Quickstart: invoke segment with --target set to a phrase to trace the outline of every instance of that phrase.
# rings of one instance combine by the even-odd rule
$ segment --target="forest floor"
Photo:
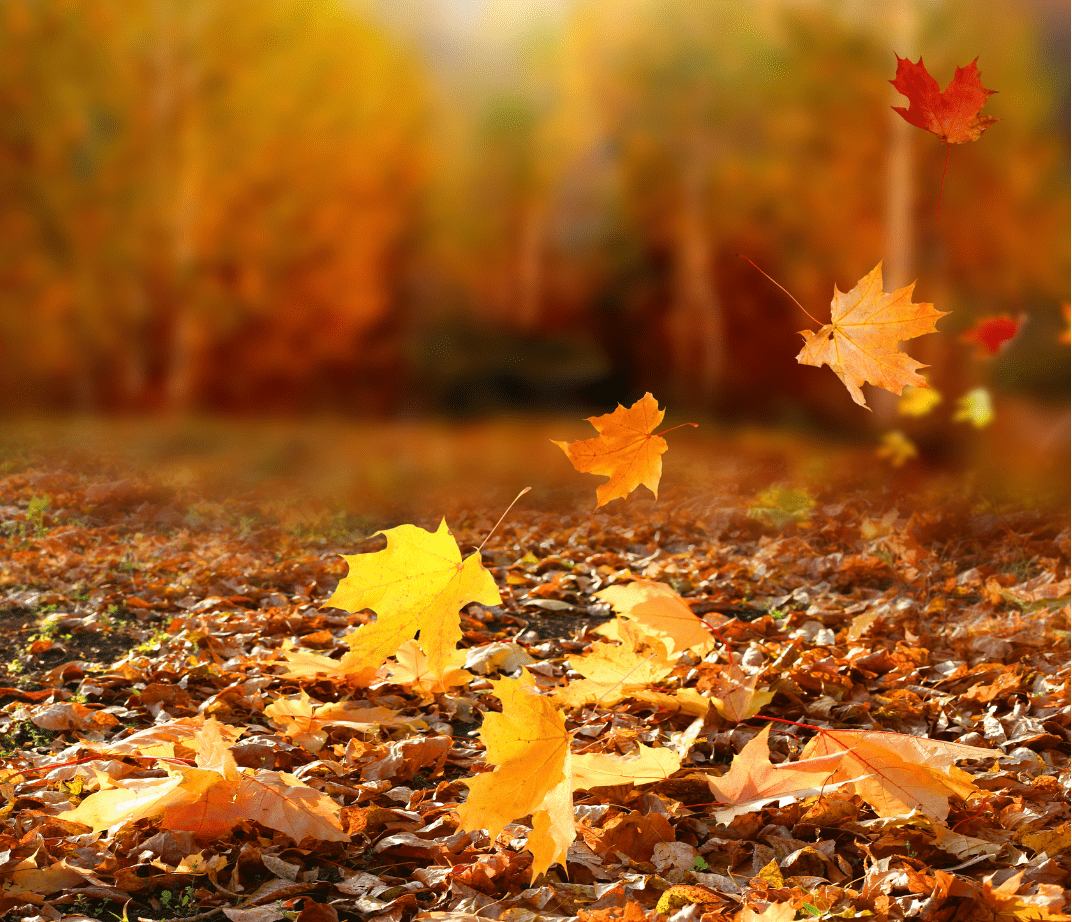
[[[587,435],[517,422],[456,432],[434,425],[273,435],[267,429],[222,441],[215,430],[86,430],[7,439],[0,476],[0,914],[12,920],[226,918],[239,922],[439,919],[746,922],[755,919],[997,920],[1069,918],[1069,534],[1067,484],[1029,499],[979,489],[968,471],[894,471],[861,447],[825,448],[796,437],[754,434],[718,441],[671,435],[660,498],[638,493],[595,510],[595,478],[575,473],[546,438]],[[627,753],[642,744],[681,752],[681,769],[663,781],[592,788],[574,795],[577,834],[567,862],[530,881],[529,820],[521,816],[496,838],[457,827],[467,779],[485,770],[481,719],[502,708],[492,682],[524,660],[547,695],[578,678],[575,659],[602,639],[591,630],[614,615],[594,592],[637,577],[670,585],[719,637],[709,653],[687,652],[644,693],[564,709],[573,751]],[[364,689],[341,676],[295,677],[283,653],[294,646],[338,659],[348,650],[342,639],[371,615],[322,607],[348,569],[341,556],[379,551],[377,531],[407,522],[434,531],[444,515],[464,555],[482,543],[527,478],[538,480],[480,551],[502,597],[501,606],[468,605],[460,617],[472,680],[444,695],[393,674]],[[883,808],[853,783],[728,813],[705,779],[719,778],[765,726],[773,764],[789,764],[823,731],[880,731],[990,751],[941,770],[961,785],[912,811]],[[296,778],[323,797],[339,835],[254,818],[203,835],[159,793],[106,831],[60,816],[101,791],[126,804],[173,781],[184,789],[253,774]],[[770,696],[754,716],[672,703],[681,689],[714,696],[730,674]],[[221,724],[230,756],[205,757],[205,726]],[[395,712],[381,724],[353,722],[358,706]],[[348,703],[340,723],[316,713],[317,704]],[[936,772],[921,764],[918,785],[927,788]]]

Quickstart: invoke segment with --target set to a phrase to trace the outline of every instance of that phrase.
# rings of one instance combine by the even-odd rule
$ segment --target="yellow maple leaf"
[[[380,532],[387,538],[387,548],[375,553],[344,556],[350,570],[325,604],[353,612],[369,609],[377,613],[377,621],[362,626],[345,638],[352,649],[345,659],[349,679],[359,685],[373,681],[380,666],[403,644],[419,633],[419,643],[428,659],[428,670],[440,679],[453,665],[457,644],[461,637],[459,610],[474,601],[488,606],[502,602],[491,574],[483,568],[478,552],[464,559],[444,519],[435,533],[407,524]]]
[[[649,391],[628,409],[620,405],[611,413],[587,419],[600,434],[594,438],[569,443],[551,440],[565,452],[577,471],[605,476],[610,480],[597,488],[597,507],[626,496],[639,486],[644,484],[657,498],[662,469],[661,455],[667,450],[667,442],[652,432],[664,417],[664,411],[658,408],[658,403]]]
[[[665,583],[642,579],[638,579],[628,583],[614,585],[595,593],[596,597],[609,603],[621,619],[632,621],[645,634],[656,638],[664,642],[670,655],[674,656],[691,649],[702,656],[714,647],[714,640],[701,618],[696,615],[681,596]],[[621,636],[619,625],[615,620],[597,628],[595,632],[616,640]]]
[[[725,719],[737,722],[747,721],[773,700],[775,694],[766,689],[757,689],[758,675],[747,676],[737,665],[730,664],[722,669],[714,685],[709,692],[711,700],[719,714]]]
[[[673,670],[673,663],[667,658],[665,645],[658,639],[645,637],[635,625],[628,621],[622,621],[619,628],[622,644],[596,643],[589,654],[571,657],[569,661],[571,668],[586,678],[554,691],[555,702],[566,707],[577,707],[597,702],[608,706],[627,697],[633,692],[642,690],[666,677]]]
[[[576,789],[626,783],[643,784],[670,776],[680,765],[680,756],[671,750],[658,750],[642,745],[632,757],[621,758],[605,755],[572,755],[564,717],[550,699],[537,693],[531,676],[523,671],[520,679],[503,679],[492,682],[493,692],[502,702],[502,714],[486,714],[480,736],[486,747],[486,760],[495,766],[494,770],[465,781],[470,793],[457,812],[460,830],[486,829],[494,841],[508,823],[532,814],[532,829],[526,845],[533,855],[532,881],[554,863],[565,864],[567,850],[576,836],[571,793]]]
[[[806,343],[797,357],[798,363],[819,366],[828,364],[845,385],[855,403],[867,407],[860,385],[870,383],[899,395],[907,384],[926,389],[927,380],[916,371],[925,366],[899,350],[897,343],[936,331],[935,321],[948,312],[936,311],[930,303],[912,303],[911,299],[914,283],[889,294],[883,292],[881,263],[860,280],[850,292],[842,293],[836,286],[831,308],[831,322],[814,331],[800,331]]]

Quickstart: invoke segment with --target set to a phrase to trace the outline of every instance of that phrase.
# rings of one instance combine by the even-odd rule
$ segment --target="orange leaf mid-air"
[[[533,880],[555,862],[565,865],[567,849],[576,836],[571,793],[576,789],[627,783],[642,784],[666,778],[680,767],[680,757],[671,750],[658,750],[642,745],[633,757],[620,759],[602,754],[572,756],[564,716],[548,698],[537,693],[532,678],[523,670],[521,679],[504,679],[492,682],[495,695],[502,701],[502,714],[487,713],[480,735],[486,747],[486,760],[496,766],[494,770],[465,781],[470,793],[458,811],[459,830],[486,829],[493,842],[506,825],[527,815],[532,815],[532,829],[526,845],[534,857],[531,874]]]
[[[909,100],[909,107],[893,107],[906,121],[937,136],[941,140],[951,144],[978,140],[982,133],[1000,119],[978,115],[988,97],[996,92],[983,88],[975,61],[965,67],[957,67],[952,81],[943,92],[934,77],[929,74],[921,58],[915,63],[897,56],[898,63],[896,76],[890,83]]]
[[[798,363],[819,366],[828,364],[845,385],[856,404],[867,407],[860,385],[870,383],[899,395],[905,386],[927,387],[927,381],[916,370],[925,366],[898,349],[898,343],[927,333],[936,332],[935,321],[948,312],[937,311],[930,303],[912,303],[911,298],[914,284],[888,294],[883,292],[881,262],[846,294],[836,287],[831,307],[831,322],[816,331],[800,331],[806,343],[797,357]]]
[[[652,431],[663,420],[664,413],[651,393],[647,393],[628,409],[620,405],[611,413],[587,419],[600,434],[595,438],[569,443],[551,440],[564,451],[577,471],[607,476],[609,481],[597,488],[597,506],[602,506],[614,499],[624,497],[643,484],[657,497],[662,468],[661,456],[668,448],[666,441]]]
[[[459,610],[471,601],[493,606],[502,602],[491,574],[483,568],[479,554],[472,554],[463,561],[458,546],[444,520],[435,533],[407,524],[380,532],[387,538],[387,548],[378,552],[343,557],[350,569],[326,604],[353,612],[370,609],[377,613],[377,620],[358,629],[346,638],[352,649],[344,660],[354,672],[350,675],[359,685],[371,682],[380,666],[405,642],[419,633],[421,647],[428,658],[428,670],[437,676],[454,667],[455,648],[461,637]]]

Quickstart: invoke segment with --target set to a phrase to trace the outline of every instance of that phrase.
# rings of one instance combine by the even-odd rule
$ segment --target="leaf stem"
[[[482,549],[493,534],[505,518],[514,505],[520,498],[531,490],[531,486],[527,486],[520,491],[504,512],[500,518],[489,532],[479,547],[477,547],[475,553],[479,554]]]
[[[950,157],[951,147],[951,142],[947,141],[947,155],[945,159],[945,164],[943,170],[938,206],[938,218],[940,218],[942,199],[944,192],[944,185]]]
[[[792,301],[815,323],[821,327],[823,324],[807,311],[799,301],[786,289],[763,270],[752,260],[748,257],[741,254],[737,254],[740,258],[744,259],[750,263],[774,284],[791,298]]]
[[[653,434],[655,436],[661,436],[667,433],[676,429],[682,428],[686,426],[698,427],[698,424],[689,422],[687,422],[669,428]]]

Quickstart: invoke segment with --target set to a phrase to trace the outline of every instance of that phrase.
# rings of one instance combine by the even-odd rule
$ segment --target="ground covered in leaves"
[[[451,508],[385,509],[298,522],[260,495],[207,496],[182,478],[140,475],[113,465],[25,459],[9,461],[0,482],[0,640],[2,649],[0,912],[9,919],[229,918],[238,922],[361,920],[579,919],[583,922],[841,918],[953,920],[1067,919],[1069,866],[1069,531],[1066,511],[1030,510],[921,483],[911,498],[901,489],[852,489],[851,483],[726,479],[702,492],[668,485],[657,504],[638,495],[594,512],[594,491],[522,501],[481,551],[504,604],[466,607],[461,618],[472,681],[445,695],[391,677],[368,688],[350,688],[344,678],[289,679],[283,650],[300,648],[338,659],[347,649],[340,639],[371,615],[321,607],[347,570],[339,556],[381,549],[374,531],[406,521],[432,530],[446,516],[464,554],[484,541],[506,503],[460,496]],[[574,795],[577,835],[567,862],[532,881],[527,819],[511,824],[492,842],[483,831],[459,832],[456,810],[468,793],[464,780],[487,769],[479,732],[484,715],[502,708],[490,682],[524,661],[544,692],[578,679],[568,660],[601,639],[591,631],[612,613],[593,593],[638,577],[669,585],[720,634],[710,654],[683,654],[654,691],[566,709],[573,751],[627,754],[639,744],[683,750],[681,771],[658,783],[600,787]],[[709,786],[766,726],[774,764],[794,761],[819,728],[887,731],[988,749],[993,756],[959,763],[971,793],[950,799],[948,816],[881,815],[850,786],[727,816]],[[99,790],[144,790],[174,775],[189,789],[226,750],[239,772],[284,789],[292,777],[312,790],[292,816],[262,814],[206,837],[166,827],[152,806],[102,832],[60,816]],[[672,703],[681,688],[711,695],[730,659],[749,681],[771,695],[754,718],[712,707],[698,715]],[[287,717],[303,696],[345,709]],[[355,708],[383,708],[390,718],[354,721]],[[191,739],[215,720],[214,748]],[[758,456],[736,460],[743,469],[769,471]]]

